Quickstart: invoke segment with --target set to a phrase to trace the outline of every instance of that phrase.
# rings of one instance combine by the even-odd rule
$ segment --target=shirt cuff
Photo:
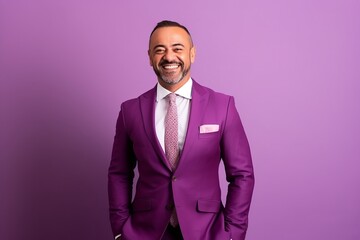
[[[120,238],[121,236],[121,234],[115,236],[115,240]]]

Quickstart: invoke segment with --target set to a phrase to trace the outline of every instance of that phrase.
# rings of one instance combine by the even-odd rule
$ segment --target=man
[[[218,93],[200,85],[190,77],[190,69],[195,57],[195,50],[190,33],[185,27],[176,22],[161,21],[154,29],[150,36],[148,53],[150,61],[159,81],[155,87],[137,98],[123,103],[118,117],[111,161],[109,169],[109,189],[110,221],[115,238],[130,240],[175,240],[179,239],[192,240],[244,240],[248,223],[248,215],[254,183],[253,167],[248,142],[232,97]],[[222,203],[218,172],[219,164],[222,159],[225,167],[226,178],[229,183],[225,208]],[[133,201],[131,203],[134,170],[137,163],[139,176]]]

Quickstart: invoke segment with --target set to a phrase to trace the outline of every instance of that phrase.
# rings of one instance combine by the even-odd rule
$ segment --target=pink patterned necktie
[[[176,101],[176,93],[170,93],[167,97],[169,101],[168,111],[165,118],[165,153],[170,166],[172,171],[176,170],[179,155],[178,138],[178,119]],[[170,224],[175,227],[178,225],[178,221],[177,216],[175,208],[171,215],[170,220]]]
[[[178,139],[178,119],[176,101],[176,94],[174,93],[170,93],[167,97],[169,101],[169,104],[167,113],[165,119],[165,153],[170,165],[171,169],[174,171],[176,168],[179,154]]]

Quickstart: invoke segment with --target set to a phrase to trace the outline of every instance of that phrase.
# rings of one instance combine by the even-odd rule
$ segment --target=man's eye
[[[182,48],[177,48],[173,50],[176,52],[181,52],[182,50]]]
[[[165,50],[163,49],[157,49],[156,48],[155,53],[159,54],[164,53]]]

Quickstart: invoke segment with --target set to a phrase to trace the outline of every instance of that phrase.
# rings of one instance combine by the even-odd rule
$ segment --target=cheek
[[[160,61],[160,58],[154,57],[150,59],[151,66],[157,66]]]
[[[164,57],[163,55],[158,55],[154,57],[154,63],[159,64],[162,60]]]
[[[188,65],[190,62],[190,56],[186,55],[180,55],[182,56],[178,56],[178,59],[182,61],[185,65]]]

